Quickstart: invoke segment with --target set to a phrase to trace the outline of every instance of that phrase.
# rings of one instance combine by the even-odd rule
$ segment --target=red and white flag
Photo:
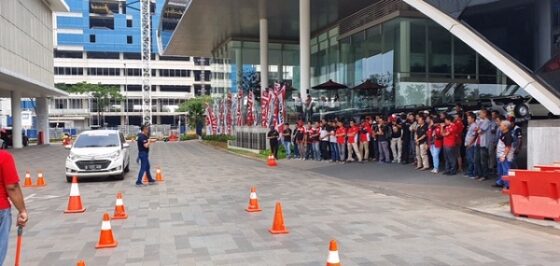
[[[232,113],[232,95],[230,91],[229,90],[227,94],[226,107],[225,107],[227,111],[226,116],[226,126],[227,134],[230,135],[232,134],[232,124],[233,120]]]
[[[269,127],[268,126],[268,122],[269,104],[269,92],[267,87],[263,92],[261,98],[261,126],[265,128]]]
[[[237,101],[237,121],[236,125],[238,126],[242,126],[243,124],[242,114],[243,96],[243,91],[242,87],[240,87],[238,88]]]
[[[254,95],[253,90],[250,90],[248,96],[247,110],[247,114],[246,125],[249,126],[253,126],[255,121],[254,110],[253,111],[254,101]]]
[[[284,124],[286,112],[286,108],[285,103],[286,103],[285,99],[286,95],[286,87],[284,84],[279,91],[277,96],[278,102],[278,120],[277,118],[278,123],[276,127],[279,132],[282,132]]]

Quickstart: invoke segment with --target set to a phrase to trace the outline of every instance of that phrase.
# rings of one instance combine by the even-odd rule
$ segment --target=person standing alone
[[[270,126],[270,129],[268,133],[267,134],[267,139],[269,139],[269,141],[271,152],[275,159],[277,160],[278,158],[279,137],[279,133],[275,128],[274,126]]]
[[[150,132],[150,128],[149,124],[145,124],[141,126],[141,132],[137,135],[138,155],[138,159],[137,159],[140,163],[140,170],[137,178],[136,185],[139,186],[143,185],[142,181],[144,174],[147,176],[149,184],[154,184],[155,182],[151,175],[150,170],[149,154],[151,143],[149,136]]]
[[[7,253],[9,234],[12,221],[11,208],[10,201],[15,206],[19,213],[17,217],[17,226],[25,226],[28,220],[28,216],[24,201],[23,194],[19,185],[19,179],[12,155],[6,151],[0,150],[0,265],[3,265]]]

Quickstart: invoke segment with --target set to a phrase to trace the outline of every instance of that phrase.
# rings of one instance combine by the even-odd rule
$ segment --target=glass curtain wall
[[[340,39],[338,48],[340,61],[335,74],[331,74],[329,69],[320,65],[318,60],[313,73],[313,84],[317,84],[332,77],[337,77],[336,81],[352,88],[369,79],[386,87],[378,93],[349,90],[342,91],[349,97],[347,103],[341,105],[355,114],[366,113],[386,113],[409,110],[440,105],[448,105],[458,102],[472,101],[495,96],[506,96],[512,91],[523,96],[527,94],[521,89],[511,89],[517,86],[495,67],[460,40],[456,38],[440,26],[428,19],[408,18],[397,18]],[[315,96],[318,100],[328,94],[319,91]],[[319,48],[316,53],[319,59],[322,54]],[[339,111],[344,116],[344,109]]]

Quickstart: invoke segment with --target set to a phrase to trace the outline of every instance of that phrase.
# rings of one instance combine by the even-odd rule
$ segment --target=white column
[[[22,122],[21,111],[22,113],[21,104],[21,92],[17,91],[11,91],[11,100],[12,122],[12,128],[13,148],[18,149],[23,148],[22,139]]]
[[[300,36],[300,82],[301,86],[300,90],[301,98],[302,102],[304,102],[307,96],[307,92],[310,88],[310,22],[310,0],[299,0],[299,4]]]
[[[266,8],[267,10],[266,0],[260,0],[259,3],[259,47],[260,51],[261,83],[261,96],[268,86],[268,74],[269,70],[268,59],[268,26],[267,15]]]
[[[551,13],[552,4],[550,0],[540,0],[535,2],[535,15],[537,26],[537,31],[534,39],[536,56],[535,57],[535,68],[538,68],[547,62],[552,56],[552,46],[553,42],[552,37],[552,11]]]
[[[235,59],[237,74],[237,84],[235,84],[239,87],[242,83],[243,74],[242,51],[242,47],[238,47],[240,48],[234,48],[235,54]]]
[[[43,132],[43,144],[48,144],[50,143],[49,134],[49,129],[48,100],[46,97],[38,97],[40,98],[36,98],[36,103],[37,127],[38,131]]]

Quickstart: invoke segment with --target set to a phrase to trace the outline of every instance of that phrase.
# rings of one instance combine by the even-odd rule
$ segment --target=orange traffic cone
[[[81,260],[77,262],[76,266],[86,266],[85,261],[83,260]]]
[[[270,155],[268,158],[268,166],[273,167],[277,166],[276,160],[275,159],[273,155]]]
[[[32,182],[31,177],[29,171],[27,171],[25,175],[24,186],[25,187],[32,187]]]
[[[114,214],[112,218],[113,219],[126,219],[128,216],[125,210],[125,207],[123,201],[122,193],[118,192],[116,197],[116,201]]]
[[[275,214],[272,227],[268,231],[272,234],[287,234],[288,232],[287,228],[285,226],[283,216],[281,203],[277,201],[275,209]]]
[[[72,180],[71,188],[70,193],[67,209],[63,212],[68,213],[81,213],[87,210],[83,207],[79,190],[77,177],[75,175]]]
[[[251,188],[249,204],[247,208],[245,210],[248,212],[258,212],[262,211],[259,206],[258,198],[256,193],[256,189],[254,186]]]
[[[38,172],[38,176],[35,187],[41,187],[46,186],[46,182],[44,176],[42,172]]]
[[[159,166],[158,168],[157,166],[156,171],[156,176],[155,178],[157,182],[162,182],[164,181],[162,172]]]
[[[103,218],[100,234],[99,241],[97,245],[96,246],[97,249],[102,248],[109,248],[116,247],[118,243],[117,242],[114,235],[111,227],[110,218],[108,213],[104,213]]]
[[[330,242],[328,258],[327,259],[326,266],[341,266],[336,240],[331,240]]]

